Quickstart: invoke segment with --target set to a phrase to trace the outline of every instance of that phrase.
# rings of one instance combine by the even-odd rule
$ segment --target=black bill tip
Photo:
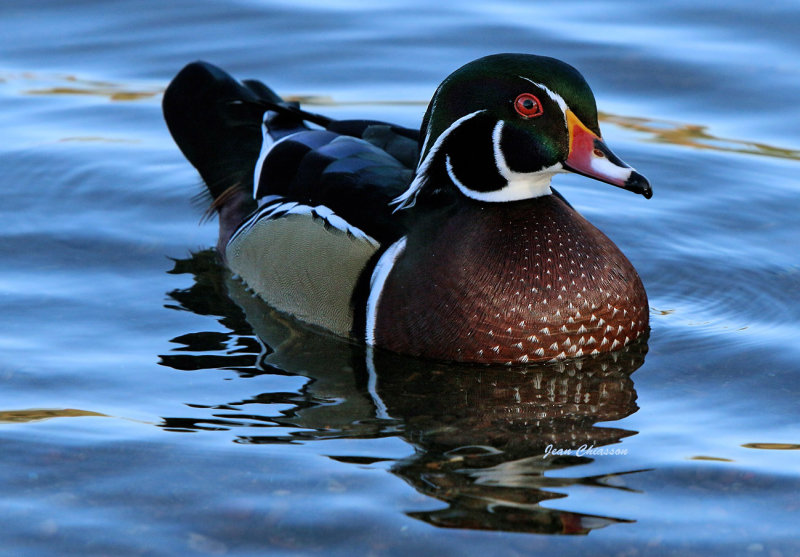
[[[625,182],[623,188],[629,191],[643,195],[646,199],[650,199],[653,195],[651,186],[646,178],[634,170]]]

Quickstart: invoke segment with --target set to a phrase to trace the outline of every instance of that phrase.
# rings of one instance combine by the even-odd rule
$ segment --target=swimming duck
[[[257,81],[238,81],[211,64],[196,61],[182,69],[164,92],[163,106],[166,122],[178,146],[203,177],[220,223],[218,250],[229,269],[274,308],[333,333],[402,354],[447,361],[516,364],[564,359],[618,350],[648,330],[648,301],[639,275],[615,244],[584,218],[550,185],[552,176],[568,170],[651,198],[648,180],[614,155],[601,138],[594,95],[579,71],[554,58],[524,54],[496,54],[470,62],[449,75],[436,90],[418,130],[372,120],[336,120],[306,111]]]

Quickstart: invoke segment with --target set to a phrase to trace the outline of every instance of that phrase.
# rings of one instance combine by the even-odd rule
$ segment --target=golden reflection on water
[[[800,151],[751,141],[719,137],[710,132],[708,126],[599,112],[600,122],[605,122],[649,136],[652,142],[683,146],[698,149],[773,157],[785,159],[800,160]],[[28,72],[17,74],[0,74],[0,83],[4,84],[14,80],[56,82],[53,86],[27,89],[22,92],[28,95],[85,95],[105,97],[113,101],[133,101],[152,98],[162,94],[164,87],[142,88],[133,88],[128,85],[114,82],[84,79],[73,75],[46,76]],[[397,106],[426,106],[428,101],[414,100],[404,100],[338,101],[327,95],[284,95],[285,100],[298,102],[308,106],[331,106],[335,107],[384,105]]]
[[[789,159],[800,160],[800,151],[772,146],[762,143],[719,137],[714,135],[708,131],[708,126],[610,114],[601,112],[598,118],[604,122],[608,122],[623,128],[650,135],[653,142],[685,146],[700,149],[747,154]]]
[[[76,87],[51,87],[53,88],[36,89],[32,89],[25,91],[26,94],[33,95],[87,95],[104,96],[113,101],[126,101],[150,98],[160,94],[162,91],[120,91],[105,87],[86,88]]]
[[[138,140],[119,138],[111,138],[100,136],[71,136],[59,139],[59,142],[70,142],[89,143],[93,142],[112,143],[117,143],[138,144],[142,142]]]
[[[75,417],[85,417],[89,416],[98,417],[110,417],[104,414],[85,410],[65,408],[67,409],[25,409],[0,411],[0,423],[22,423],[46,420],[52,418]]]
[[[688,458],[690,460],[702,461],[725,462],[735,462],[734,460],[726,458],[700,455]]]
[[[612,114],[605,112],[599,112],[598,117],[601,122],[607,122],[622,128],[650,135],[652,141],[701,149],[800,160],[800,151],[773,146],[762,143],[719,137],[709,132],[708,126]],[[410,105],[427,106],[427,101],[394,101],[390,100],[337,102],[331,96],[317,95],[295,95],[287,96],[287,100],[296,101],[306,105],[327,106],[382,105],[406,106]]]
[[[650,135],[653,142],[664,143],[700,149],[800,160],[800,151],[773,146],[762,143],[719,137],[709,132],[709,126],[613,114],[599,111],[598,117],[601,122],[607,122],[622,128]],[[332,97],[323,95],[293,95],[285,97],[287,100],[296,101],[306,105],[327,106],[345,106],[364,105],[427,106],[427,101],[396,101],[389,100],[367,101],[335,101]]]
[[[141,88],[132,88],[125,84],[104,81],[84,79],[76,76],[59,74],[53,75],[39,74],[31,72],[23,72],[16,74],[0,74],[0,83],[6,84],[18,81],[25,82],[26,88],[20,92],[25,95],[40,95],[44,96],[59,95],[80,95],[105,97],[113,101],[131,101],[152,98],[163,93],[163,87]],[[42,83],[53,84],[38,86]]]
[[[766,450],[800,450],[800,444],[780,443],[747,443],[742,445],[743,448],[759,449]]]

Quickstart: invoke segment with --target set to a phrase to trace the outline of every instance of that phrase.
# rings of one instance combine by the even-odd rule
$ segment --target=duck
[[[186,159],[197,169],[206,187],[211,212],[219,217],[218,253],[231,272],[269,306],[316,329],[378,349],[429,360],[484,364],[522,365],[585,357],[620,350],[649,332],[649,305],[641,277],[620,249],[550,185],[554,176],[568,171],[650,198],[653,190],[645,177],[614,154],[602,139],[594,94],[584,78],[573,66],[552,57],[518,53],[483,56],[456,69],[436,88],[418,130],[378,120],[339,120],[305,110],[297,101],[286,101],[259,80],[238,80],[206,61],[191,62],[178,73],[165,89],[162,105],[167,127]]]

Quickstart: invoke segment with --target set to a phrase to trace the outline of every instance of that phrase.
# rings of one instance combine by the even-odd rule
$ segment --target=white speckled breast
[[[552,360],[613,351],[631,342],[648,329],[648,303],[641,280],[630,262],[606,236],[556,196],[551,195],[518,202],[490,204],[466,202],[454,207],[444,219],[439,215],[428,225],[423,224],[407,236],[405,248],[385,277],[374,313],[373,344],[398,352],[442,360],[495,363],[521,363]]]

